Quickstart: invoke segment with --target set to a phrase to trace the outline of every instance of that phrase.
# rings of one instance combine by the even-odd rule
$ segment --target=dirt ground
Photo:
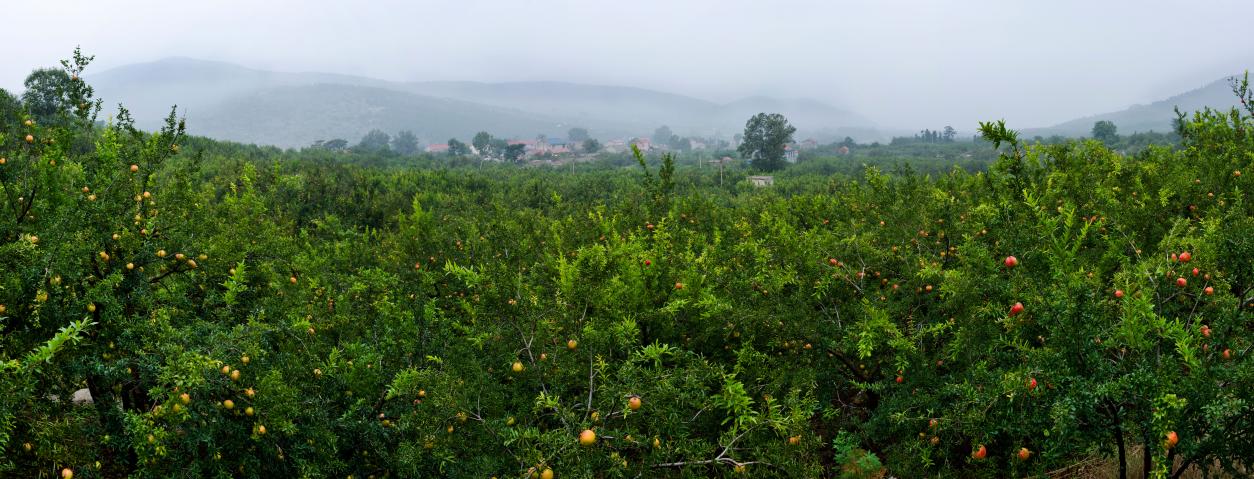
[[[1050,472],[1047,476],[1052,479],[1119,479],[1119,466],[1117,458],[1094,457],[1083,462],[1065,468]],[[1228,479],[1229,478],[1249,478],[1254,477],[1254,471],[1244,467],[1237,476],[1221,472],[1217,464],[1213,464],[1209,476],[1204,476],[1202,467],[1194,465],[1181,475],[1180,479],[1200,479],[1204,477]],[[1143,447],[1138,446],[1131,448],[1128,452],[1127,460],[1128,466],[1127,477],[1140,479],[1146,477],[1142,468],[1142,459]],[[1176,460],[1176,467],[1182,461]]]

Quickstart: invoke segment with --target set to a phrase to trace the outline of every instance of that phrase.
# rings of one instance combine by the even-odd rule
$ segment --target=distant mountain
[[[1085,137],[1090,135],[1095,122],[1104,120],[1113,122],[1116,126],[1119,134],[1154,131],[1166,133],[1173,130],[1172,121],[1176,118],[1174,108],[1179,107],[1180,111],[1190,114],[1205,107],[1227,109],[1239,103],[1226,78],[1212,82],[1203,87],[1146,105],[1135,105],[1124,110],[1084,117],[1049,127],[1024,130],[1025,134],[1046,136],[1055,135],[1074,137]]]
[[[698,121],[701,115],[707,115],[718,108],[717,104],[689,97],[637,88],[577,84],[558,82],[521,82],[499,83],[459,82],[417,82],[404,84],[404,88],[414,93],[506,107],[569,119],[573,122],[589,122],[610,121],[624,126],[647,127],[649,131],[661,125],[657,120],[665,117],[672,125],[686,125]]]
[[[92,75],[86,78],[111,109],[121,102],[142,122],[151,122],[164,117],[173,105],[190,112],[214,106],[225,100],[262,89],[326,83],[365,86],[379,86],[385,82],[343,75],[312,73],[279,73],[250,69],[227,63],[181,58],[170,58],[161,61],[128,65]]]
[[[214,106],[189,114],[189,130],[195,134],[241,142],[292,147],[308,146],[315,141],[342,138],[354,143],[372,129],[380,129],[391,134],[404,130],[415,131],[426,142],[441,143],[457,136],[465,141],[475,132],[484,130],[505,136],[533,137],[537,132],[552,131],[560,124],[526,113],[454,100],[415,95],[381,88],[334,84],[316,84],[259,89],[226,99]]]
[[[615,130],[631,130],[644,135],[665,124],[678,134],[710,134],[715,130],[731,135],[742,130],[749,117],[760,112],[782,113],[803,133],[817,133],[859,128],[869,130],[874,128],[873,122],[863,116],[813,100],[783,100],[765,97],[752,97],[723,105],[690,97],[638,88],[546,82],[477,83],[473,82],[420,82],[407,84],[410,90],[416,93],[512,108],[565,119],[573,123],[585,122],[606,125]]]
[[[875,139],[875,125],[862,116],[812,100],[780,100],[758,96],[723,105],[691,97],[638,88],[547,82],[478,83],[474,82],[393,82],[356,76],[320,73],[283,73],[251,69],[232,64],[179,58],[119,67],[87,78],[110,107],[120,102],[130,109],[141,127],[154,128],[176,103],[193,133],[236,141],[291,147],[305,146],[317,139],[345,138],[353,143],[372,127],[391,133],[407,128],[427,142],[442,142],[451,137],[468,139],[482,129],[497,135],[530,138],[537,135],[564,136],[570,127],[587,127],[593,135],[604,139],[649,135],[657,126],[668,125],[679,135],[731,135],[740,131],[750,115],[760,112],[782,112],[798,129],[798,139],[812,137],[827,141],[850,135],[860,139]]]

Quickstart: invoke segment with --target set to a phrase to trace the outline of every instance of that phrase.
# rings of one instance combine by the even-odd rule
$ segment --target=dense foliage
[[[742,141],[737,149],[742,156],[751,160],[755,168],[766,171],[773,171],[781,169],[786,165],[785,158],[785,147],[793,141],[792,137],[796,130],[783,115],[777,113],[773,114],[760,113],[750,118],[746,123]]]
[[[80,71],[89,59],[76,55],[55,94],[38,105],[61,105],[53,117],[38,117],[14,101],[0,124],[0,475],[46,478],[71,468],[75,477],[595,477],[883,477],[998,477],[1038,475],[1095,455],[1118,459],[1139,444],[1157,477],[1175,476],[1191,465],[1235,469],[1254,451],[1254,208],[1247,193],[1254,162],[1251,112],[1202,111],[1181,123],[1181,147],[1149,147],[1129,157],[1094,141],[1027,146],[1002,124],[982,125],[982,133],[1002,153],[985,172],[819,174],[799,164],[766,189],[718,179],[718,171],[650,160],[625,169],[600,166],[553,170],[498,164],[400,162],[372,151],[285,151],[188,138],[174,115],[155,134],[136,131],[124,110],[100,123]],[[90,406],[69,400],[81,388],[90,390]]]

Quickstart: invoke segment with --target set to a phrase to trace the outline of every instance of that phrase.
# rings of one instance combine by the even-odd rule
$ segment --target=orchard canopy
[[[623,477],[1023,477],[1099,462],[1160,477],[1178,477],[1187,470],[1248,474],[1254,452],[1254,127],[1251,110],[1201,111],[1179,118],[1180,144],[1120,153],[1093,139],[1045,145],[1022,141],[1001,122],[981,125],[985,146],[997,159],[965,168],[918,169],[829,158],[834,174],[799,164],[776,174],[774,187],[752,188],[742,167],[726,172],[637,153],[639,163],[592,163],[553,169],[374,151],[282,150],[188,137],[176,111],[159,131],[138,131],[125,109],[105,112],[79,74],[90,58],[74,55],[37,106],[4,94],[0,122],[0,475],[7,477]]]

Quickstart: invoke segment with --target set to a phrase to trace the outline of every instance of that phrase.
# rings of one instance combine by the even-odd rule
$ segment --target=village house
[[[785,160],[791,163],[797,163],[799,156],[799,150],[791,145],[785,145]]]
[[[814,139],[810,138],[805,140],[800,143],[800,149],[805,150],[813,150],[818,148],[818,142]]]
[[[748,179],[752,186],[757,187],[765,187],[773,185],[773,176],[749,176]]]
[[[616,140],[611,140],[603,144],[603,150],[610,153],[619,153],[627,151],[627,141],[620,139],[614,139]]]
[[[567,154],[572,152],[574,147],[567,139],[561,138],[549,138],[547,141],[547,148],[546,153],[557,155],[558,154]]]
[[[425,151],[427,153],[447,153],[449,149],[448,144],[430,144],[426,146]]]
[[[524,149],[524,156],[532,156],[540,153],[538,151],[539,142],[535,140],[528,140],[513,139],[507,140],[507,144],[512,146],[515,145],[523,145]]]

